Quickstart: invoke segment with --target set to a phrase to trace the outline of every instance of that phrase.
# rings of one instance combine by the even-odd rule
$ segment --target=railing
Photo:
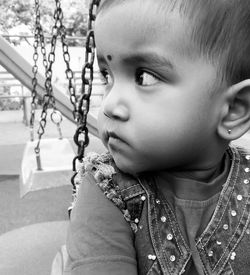
[[[12,99],[17,98],[21,99],[20,102],[20,106],[22,106],[23,112],[23,122],[27,127],[29,124],[29,116],[28,112],[27,103],[25,103],[29,100],[26,100],[32,97],[28,96],[14,96],[8,95],[10,96],[4,96],[0,95],[0,102],[3,99]]]
[[[15,77],[27,88],[32,90],[32,65],[13,47],[2,37],[0,35],[0,65],[3,67]],[[75,122],[72,110],[72,103],[70,102],[69,97],[65,94],[63,94],[57,85],[53,85],[53,90],[56,102],[57,109],[67,118],[71,121]],[[90,133],[98,137],[97,122],[96,116],[94,116],[91,112],[88,114],[87,125]],[[37,76],[37,90],[38,98],[42,98],[44,94],[45,90],[44,88],[45,78],[42,74],[38,73]]]
[[[3,68],[0,68],[0,88],[6,89],[10,89],[14,87],[20,88],[19,93],[17,94],[13,94],[9,91],[10,94],[2,93],[0,91],[0,101],[11,99],[9,100],[19,99],[20,105],[23,110],[23,121],[27,127],[29,123],[30,112],[29,114],[30,109],[28,105],[30,104],[31,95],[30,91],[26,89],[27,88],[11,74]],[[95,91],[92,93],[91,104],[92,107],[98,108],[103,95],[103,84],[100,78],[100,73],[96,70],[94,73],[93,90]],[[81,71],[74,71],[73,74],[76,91],[80,92],[82,84]]]

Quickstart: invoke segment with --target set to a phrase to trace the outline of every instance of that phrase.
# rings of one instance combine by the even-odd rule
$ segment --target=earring
[[[231,134],[231,129],[229,129],[227,130],[228,134]]]

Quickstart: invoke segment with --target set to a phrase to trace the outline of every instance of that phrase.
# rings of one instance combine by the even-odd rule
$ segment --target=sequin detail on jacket
[[[81,180],[85,173],[91,173],[94,177],[97,183],[103,192],[105,196],[117,206],[122,212],[125,219],[130,225],[134,233],[137,231],[137,226],[135,222],[131,218],[131,216],[122,197],[120,188],[114,178],[117,172],[117,167],[115,170],[115,165],[113,159],[109,153],[100,154],[93,153],[89,153],[84,159],[82,164],[80,165],[78,173],[76,177],[76,197],[77,199],[77,194]]]

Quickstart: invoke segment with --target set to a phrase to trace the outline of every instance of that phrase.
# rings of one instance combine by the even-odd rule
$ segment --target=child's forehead
[[[165,23],[171,21],[170,15],[176,12],[184,23],[183,26],[183,40],[179,39],[177,49],[183,54],[188,54],[193,59],[197,57],[204,57],[208,61],[220,66],[223,76],[227,78],[231,84],[249,77],[249,60],[245,57],[249,56],[250,48],[250,1],[248,0],[183,0],[102,0],[97,18],[104,15],[113,16],[113,9],[119,7],[116,11],[120,10],[119,17],[116,17],[117,21],[112,20],[113,24],[118,24],[116,23],[123,19],[125,13],[131,14],[129,21],[123,24],[134,24],[133,32],[143,33],[148,36],[153,40],[156,34],[160,34],[167,37],[170,32],[165,32],[167,24]],[[178,24],[172,24],[174,33]],[[138,29],[138,22],[142,23]],[[243,73],[242,64],[244,68],[244,73]],[[158,30],[162,28],[160,32]]]
[[[105,12],[98,15],[97,22],[97,30],[100,26],[107,25],[111,30],[101,28],[101,32],[113,32],[114,36],[114,40],[116,40],[120,37],[134,44],[135,49],[142,46],[148,46],[153,43],[155,44],[159,43],[160,44],[169,43],[174,44],[175,49],[180,53],[186,55],[190,55],[195,52],[194,47],[191,42],[191,25],[187,18],[181,16],[177,9],[163,12],[160,10],[158,5],[149,5],[152,1],[147,1],[147,6],[146,4],[142,6],[140,1],[129,1],[120,5],[117,4],[110,8],[108,13]],[[140,8],[139,17],[138,14],[138,8]],[[169,38],[169,37],[171,37],[171,42]]]

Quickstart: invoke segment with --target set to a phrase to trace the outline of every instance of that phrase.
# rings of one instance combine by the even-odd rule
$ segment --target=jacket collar
[[[197,240],[196,243],[206,274],[224,274],[221,272],[227,270],[227,274],[231,274],[230,261],[232,261],[237,257],[235,250],[238,244],[242,238],[248,226],[250,217],[250,156],[240,149],[231,147],[228,150],[232,160],[230,172],[221,192],[215,211],[208,225],[202,234]],[[170,206],[157,191],[154,178],[147,179],[143,177],[139,180],[148,197],[148,219],[150,232],[154,249],[164,274],[182,274],[188,261],[191,257],[191,253],[182,236],[175,216]]]
[[[233,261],[237,256],[235,250],[238,244],[244,235],[249,224],[250,214],[250,154],[245,153],[242,149],[232,147],[228,150],[232,159],[232,163],[229,175],[220,195],[216,208],[209,224],[197,241],[197,247],[200,253],[200,256],[206,268],[209,272],[209,274],[220,274],[229,261]]]

